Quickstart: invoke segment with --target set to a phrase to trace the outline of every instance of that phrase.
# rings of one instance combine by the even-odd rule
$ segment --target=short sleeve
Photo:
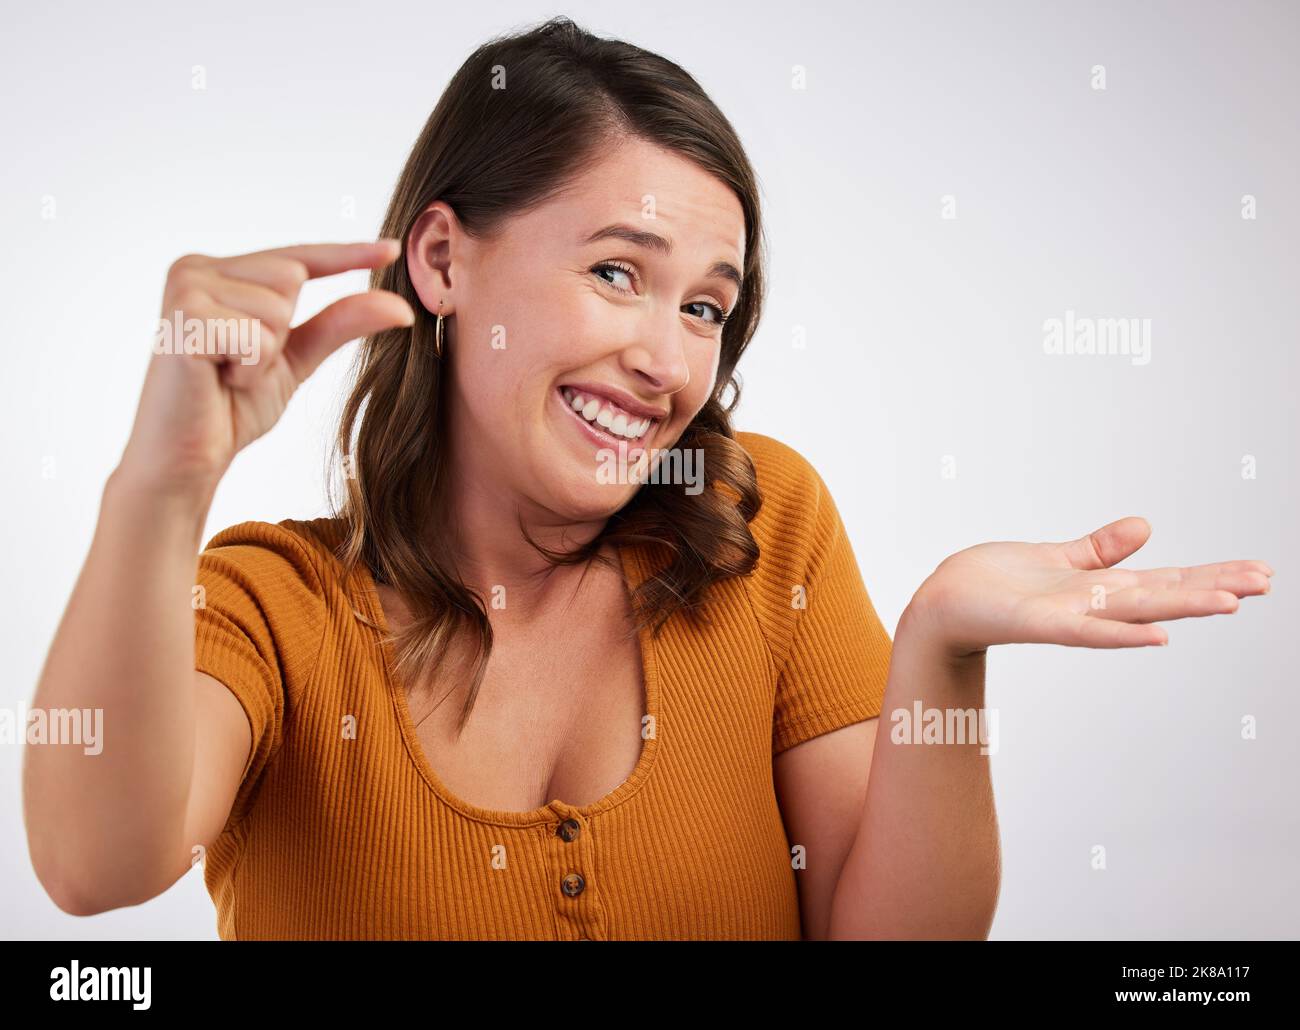
[[[794,615],[789,651],[778,677],[773,722],[773,755],[827,732],[881,715],[893,644],[874,607],[836,505],[820,476],[808,465],[809,484],[804,499],[810,510],[804,580],[791,586],[802,587],[802,607],[798,606],[799,591],[791,590]]]
[[[236,823],[249,809],[264,770],[281,745],[286,721],[316,666],[326,622],[323,591],[311,550],[300,536],[280,524],[246,522],[218,532],[199,555],[193,605],[195,612],[195,667],[223,683],[237,697],[249,721],[253,743],[230,819]]]

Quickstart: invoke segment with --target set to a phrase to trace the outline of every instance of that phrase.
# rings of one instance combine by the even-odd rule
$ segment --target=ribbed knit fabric
[[[812,737],[880,714],[892,644],[872,605],[835,504],[816,470],[794,449],[760,433],[736,436],[754,460],[764,504],[750,526],[762,554],[754,573],[716,585],[707,629],[675,614],[656,638],[640,633],[647,705],[654,729],[630,778],[603,799],[580,808],[557,800],[530,812],[491,811],[463,802],[444,788],[420,748],[405,699],[389,674],[395,653],[356,613],[386,625],[373,580],[363,568],[346,587],[331,548],[341,528],[331,519],[244,522],[216,533],[198,559],[206,603],[196,611],[196,667],[226,684],[246,710],[255,743],[228,824],[207,852],[204,871],[222,939],[800,939],[797,879],[773,784],[773,756]],[[642,548],[621,553],[629,589],[654,572]]]

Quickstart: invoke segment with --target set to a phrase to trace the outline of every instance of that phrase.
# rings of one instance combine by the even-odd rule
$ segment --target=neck
[[[461,466],[453,465],[449,470],[454,488],[448,492],[446,514],[436,522],[452,534],[454,558],[461,579],[491,603],[493,589],[504,586],[509,607],[520,612],[533,610],[557,590],[568,590],[582,576],[585,565],[553,566],[522,537],[521,524],[535,542],[552,551],[573,551],[594,539],[606,525],[606,518],[582,522],[564,520],[522,498],[505,484],[487,477],[460,474]],[[484,468],[484,463],[471,463],[469,467]]]

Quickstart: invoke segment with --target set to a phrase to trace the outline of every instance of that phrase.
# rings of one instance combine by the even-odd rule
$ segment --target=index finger
[[[328,276],[358,268],[379,268],[392,263],[402,251],[402,242],[397,239],[378,239],[367,243],[299,243],[289,247],[274,247],[270,250],[258,251],[226,259],[221,264],[222,274],[238,277],[241,272],[251,272],[258,268],[265,268],[266,259],[287,259],[298,261],[307,271],[307,279]]]
[[[343,244],[328,243],[296,245],[256,252],[264,255],[284,257],[299,261],[306,267],[310,278],[332,275],[349,270],[381,267],[390,263],[399,255],[401,247],[400,240],[387,238],[375,241]]]

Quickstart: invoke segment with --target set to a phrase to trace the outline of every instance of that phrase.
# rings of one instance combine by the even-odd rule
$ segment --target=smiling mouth
[[[634,416],[606,399],[583,393],[567,386],[556,388],[560,401],[573,417],[590,433],[611,445],[616,446],[621,443],[630,446],[641,446],[661,420],[654,418]]]

